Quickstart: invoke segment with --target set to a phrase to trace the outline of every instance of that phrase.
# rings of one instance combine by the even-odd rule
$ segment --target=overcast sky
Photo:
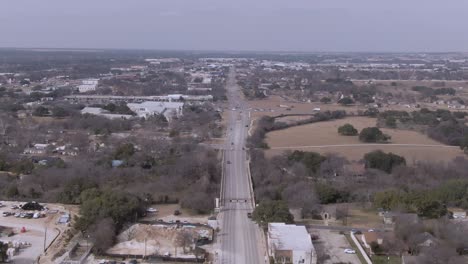
[[[0,47],[88,48],[218,50],[297,51],[468,51],[468,0],[264,0],[69,0],[0,0]]]

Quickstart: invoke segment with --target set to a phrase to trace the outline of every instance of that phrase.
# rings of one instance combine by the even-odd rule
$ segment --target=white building
[[[133,117],[132,115],[120,114],[113,114],[106,110],[98,107],[86,107],[81,110],[81,114],[90,114],[104,117],[110,119],[128,119]]]
[[[78,86],[78,89],[80,93],[83,93],[91,91],[95,91],[99,81],[99,79],[85,79],[87,80],[82,80],[82,84]]]
[[[161,102],[148,101],[140,103],[128,103],[127,105],[132,111],[136,113],[138,117],[142,117],[145,118],[156,115],[161,114],[169,121],[174,117],[182,116],[184,103],[182,102]]]
[[[307,264],[317,264],[317,255],[310,236],[305,227],[303,226],[299,226],[282,223],[270,223],[268,226],[268,232],[267,236],[268,250],[269,255],[275,259],[275,263]]]

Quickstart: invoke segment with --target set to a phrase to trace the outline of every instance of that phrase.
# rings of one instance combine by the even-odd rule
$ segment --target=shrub
[[[383,133],[379,128],[375,127],[367,127],[369,128],[365,128],[360,132],[359,137],[360,140],[367,143],[384,142],[385,142],[391,139],[391,137]]]
[[[345,136],[354,136],[358,134],[357,128],[356,130],[351,124],[348,123],[341,126],[338,129],[338,133]]]
[[[348,105],[350,105],[354,103],[354,102],[351,98],[347,97],[343,98],[338,101],[339,104],[347,106]]]

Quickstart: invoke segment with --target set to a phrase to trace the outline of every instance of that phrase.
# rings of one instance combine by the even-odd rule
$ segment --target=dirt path
[[[325,148],[344,147],[359,147],[380,146],[389,146],[410,147],[418,147],[439,148],[454,148],[458,149],[459,147],[456,146],[440,145],[418,144],[341,144],[337,145],[326,145],[304,146],[296,146],[274,147],[269,148],[273,150],[278,149],[293,149],[314,148]]]

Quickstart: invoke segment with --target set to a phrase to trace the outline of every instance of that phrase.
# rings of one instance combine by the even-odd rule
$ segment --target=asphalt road
[[[249,121],[249,115],[246,104],[236,83],[235,76],[235,71],[232,69],[227,81],[227,94],[230,114],[227,126],[227,134],[224,159],[224,178],[222,190],[220,219],[221,221],[221,232],[219,236],[221,245],[218,263],[231,263],[235,264],[246,263],[264,263],[264,258],[262,240],[260,236],[260,229],[255,223],[248,218],[247,214],[253,211],[254,203],[252,199],[252,191],[249,179],[248,172],[247,154],[245,150],[245,146]]]

